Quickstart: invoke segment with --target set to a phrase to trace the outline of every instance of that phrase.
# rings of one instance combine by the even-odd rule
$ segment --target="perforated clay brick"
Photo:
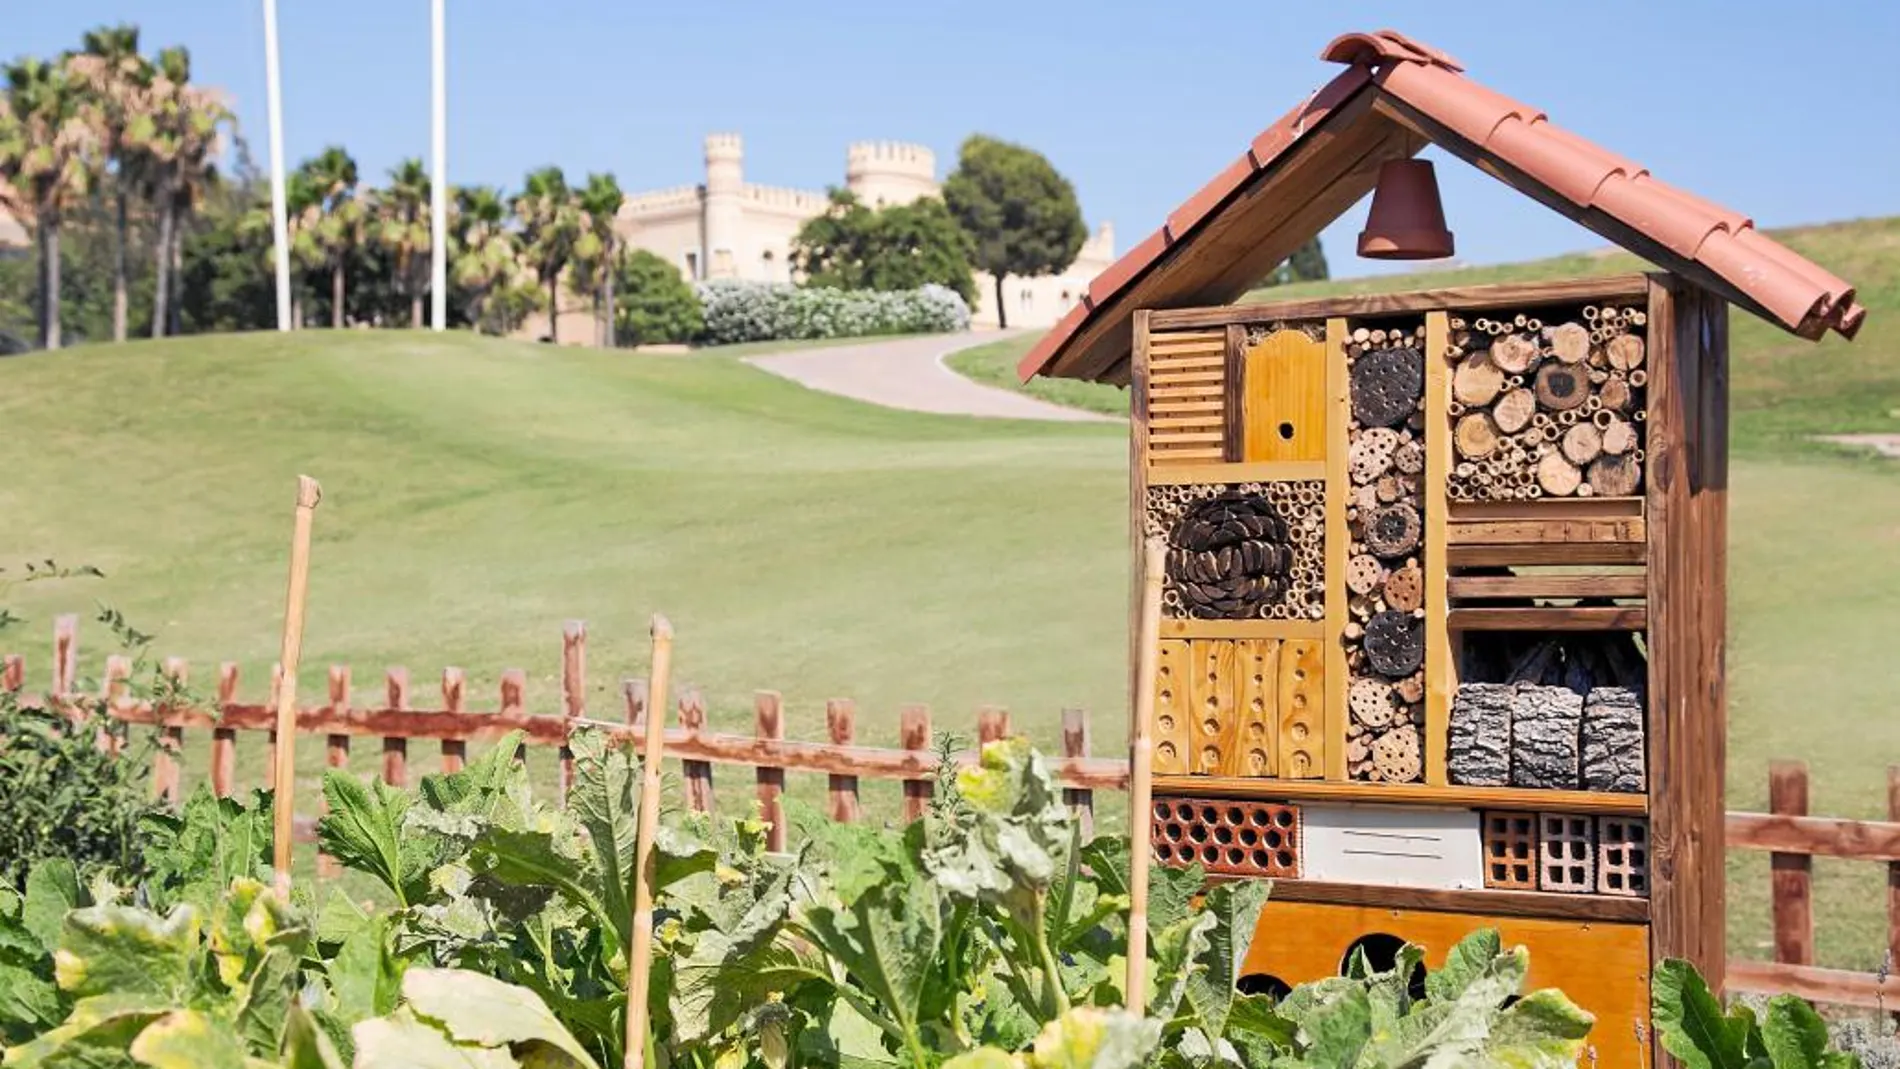
[[[1600,894],[1633,897],[1647,897],[1649,893],[1649,839],[1647,819],[1605,816],[1597,819],[1597,890]]]
[[[1152,847],[1156,862],[1183,867],[1198,861],[1209,874],[1285,878],[1300,877],[1300,829],[1298,808],[1285,804],[1225,799],[1158,797],[1153,802]]]
[[[1488,811],[1483,813],[1482,822],[1485,873],[1483,882],[1487,888],[1514,890],[1536,890],[1538,886],[1538,814],[1530,812]]]
[[[1593,817],[1545,813],[1539,815],[1539,889],[1546,892],[1589,893],[1595,891],[1596,831]]]

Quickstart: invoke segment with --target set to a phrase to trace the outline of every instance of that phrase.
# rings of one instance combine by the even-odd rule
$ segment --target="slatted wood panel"
[[[1151,465],[1218,462],[1226,458],[1227,367],[1226,332],[1222,330],[1152,333],[1147,347],[1148,369],[1146,378],[1147,418],[1147,462]]]

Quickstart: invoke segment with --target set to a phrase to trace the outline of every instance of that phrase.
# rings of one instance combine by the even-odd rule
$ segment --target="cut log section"
[[[1350,378],[1352,408],[1354,417],[1367,427],[1391,427],[1403,422],[1416,411],[1423,391],[1423,358],[1418,348],[1402,347],[1368,352],[1353,361]]]
[[[1551,451],[1539,458],[1536,474],[1537,484],[1545,494],[1558,497],[1572,496],[1582,483],[1582,471],[1558,451]]]
[[[1389,470],[1400,442],[1399,432],[1381,427],[1367,429],[1357,435],[1349,450],[1348,468],[1352,480],[1357,484],[1372,483]]]
[[[1565,433],[1561,443],[1561,450],[1565,458],[1578,466],[1587,465],[1603,453],[1603,434],[1593,423],[1584,422],[1573,425]]]
[[[1497,450],[1499,443],[1498,428],[1488,411],[1468,412],[1458,420],[1454,429],[1454,444],[1461,456],[1474,460],[1489,457]]]
[[[1354,594],[1367,595],[1378,589],[1386,577],[1386,568],[1372,555],[1359,555],[1351,558],[1348,562],[1346,572],[1346,585]]]
[[[1517,688],[1508,684],[1469,683],[1458,686],[1449,716],[1447,747],[1448,778],[1453,785],[1499,787],[1509,786],[1511,779],[1510,755],[1512,714]]]
[[[1388,607],[1399,611],[1410,612],[1422,607],[1423,574],[1415,563],[1389,573],[1384,578],[1383,592]]]
[[[1637,446],[1637,436],[1633,424],[1619,419],[1610,423],[1601,433],[1602,451],[1607,454],[1622,455],[1630,452]]]
[[[1380,508],[1373,512],[1364,525],[1363,540],[1372,553],[1380,558],[1387,559],[1405,556],[1417,548],[1422,531],[1422,524],[1418,510],[1409,503],[1401,502]]]
[[[1500,397],[1492,409],[1492,418],[1499,431],[1506,434],[1517,434],[1530,425],[1536,410],[1536,396],[1530,389],[1514,388]]]
[[[1553,411],[1565,411],[1582,405],[1588,396],[1590,384],[1586,372],[1580,367],[1558,363],[1549,363],[1540,367],[1535,377],[1535,394],[1540,405]]]
[[[1579,323],[1567,322],[1546,329],[1545,336],[1552,355],[1558,360],[1567,364],[1581,364],[1589,357],[1591,343],[1589,330]]]
[[[1369,666],[1380,675],[1396,680],[1410,675],[1422,666],[1424,651],[1424,622],[1411,613],[1388,610],[1374,614],[1366,623],[1363,647]]]
[[[1618,412],[1627,411],[1633,399],[1631,388],[1626,378],[1618,375],[1610,375],[1599,388],[1597,395],[1603,408]]]
[[[1640,483],[1641,468],[1632,451],[1619,454],[1606,454],[1595,459],[1589,466],[1588,479],[1594,493],[1600,496],[1628,496],[1635,493]]]
[[[1466,357],[1452,373],[1452,396],[1458,402],[1468,406],[1487,406],[1499,395],[1505,384],[1505,373],[1492,362],[1488,351],[1478,351]]]
[[[1400,710],[1395,702],[1392,685],[1383,681],[1367,678],[1362,678],[1353,681],[1348,694],[1348,708],[1355,721],[1375,730],[1386,728],[1400,717]]]
[[[1611,367],[1618,370],[1629,371],[1642,365],[1646,355],[1645,341],[1639,336],[1632,334],[1622,334],[1610,339],[1605,345],[1606,357]]]
[[[1519,375],[1527,373],[1538,360],[1539,348],[1535,342],[1527,336],[1513,333],[1496,338],[1490,349],[1491,362],[1508,375]]]
[[[1408,783],[1418,781],[1422,772],[1422,749],[1419,731],[1415,726],[1408,724],[1393,728],[1375,739],[1371,747],[1371,762],[1378,779],[1393,783]]]

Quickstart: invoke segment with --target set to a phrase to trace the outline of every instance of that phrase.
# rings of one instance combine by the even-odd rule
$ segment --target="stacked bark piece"
[[[1453,466],[1447,478],[1447,495],[1455,500],[1505,500],[1577,496],[1629,496],[1638,492],[1642,478],[1645,368],[1644,312],[1627,308],[1583,306],[1575,317],[1549,322],[1532,316],[1452,318],[1450,346],[1442,356],[1450,363]]]
[[[1356,780],[1415,783],[1423,778],[1424,616],[1423,552],[1424,366],[1422,326],[1353,330],[1347,345],[1350,392],[1348,475],[1353,486],[1347,513],[1352,538],[1344,579],[1351,619],[1345,629],[1348,675],[1348,774]]]
[[[1467,657],[1465,678],[1453,699],[1448,730],[1448,775],[1453,784],[1636,793],[1645,791],[1644,690],[1646,669],[1630,635],[1620,632],[1572,634],[1532,641],[1502,673],[1484,670],[1495,665],[1496,651]]]

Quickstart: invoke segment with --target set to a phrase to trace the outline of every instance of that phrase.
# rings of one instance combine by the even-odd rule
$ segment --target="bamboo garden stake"
[[[673,634],[670,623],[658,613],[652,618],[652,660],[642,755],[642,784],[639,804],[634,875],[632,928],[628,962],[629,970],[624,1069],[641,1069],[644,1061],[648,1011],[647,1005],[652,951],[654,855],[662,786],[661,773]]]
[[[287,596],[280,654],[282,681],[279,687],[275,721],[276,741],[273,754],[274,780],[274,883],[279,894],[287,898],[291,884],[296,723],[296,683],[303,631],[313,513],[321,498],[321,486],[311,477],[299,475]]]
[[[1151,539],[1145,544],[1141,609],[1138,629],[1137,664],[1130,730],[1130,912],[1128,928],[1126,998],[1129,1009],[1138,1014],[1145,1014],[1147,1001],[1147,918],[1151,856],[1152,778],[1152,741],[1150,734],[1156,692],[1159,630],[1164,570],[1164,546],[1159,539]]]

